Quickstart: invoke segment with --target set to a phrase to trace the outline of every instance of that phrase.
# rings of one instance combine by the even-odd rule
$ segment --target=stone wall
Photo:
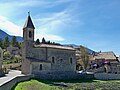
[[[94,76],[96,79],[105,80],[120,80],[120,74],[116,74],[108,73],[95,73]]]
[[[47,58],[48,56],[48,61],[51,61],[52,62],[52,57],[54,57],[54,62],[55,63],[51,63],[51,70],[55,71],[53,70],[58,71],[75,71],[76,69],[76,64],[75,51],[70,50],[56,49],[52,48],[48,48],[48,52],[47,56],[48,54]],[[72,61],[70,61],[70,58],[72,58]]]
[[[30,76],[20,76],[16,77],[8,82],[3,84],[3,85],[0,86],[0,90],[11,90],[13,86],[15,86],[18,82],[25,81],[30,79]]]
[[[61,72],[63,73],[59,72],[50,72],[52,73],[42,74],[44,73],[39,74],[35,74],[34,77],[35,78],[46,80],[65,80],[78,79],[85,79],[83,78],[88,79],[93,79],[94,78],[94,74],[78,74],[74,72]]]
[[[26,59],[23,59],[22,62],[22,68],[21,66],[22,70],[22,74],[30,74],[31,71],[29,70],[31,69],[30,66],[30,61]]]
[[[46,73],[50,71],[51,69],[51,63],[39,62],[32,62],[31,65],[32,69],[31,67],[31,73],[35,73],[33,72],[40,73]],[[42,64],[42,70],[40,70],[40,64]]]
[[[27,57],[33,57],[37,59],[44,60],[46,60],[46,48],[30,48],[27,52]]]

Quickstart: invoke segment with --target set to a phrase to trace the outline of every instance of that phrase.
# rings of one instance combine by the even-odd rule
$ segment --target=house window
[[[42,70],[42,64],[40,64],[39,70]]]
[[[32,32],[30,30],[29,32],[29,38],[33,37],[32,36]]]
[[[72,65],[73,61],[72,63],[72,58],[70,58],[70,62]]]
[[[52,57],[52,63],[55,63],[55,59],[56,58]]]

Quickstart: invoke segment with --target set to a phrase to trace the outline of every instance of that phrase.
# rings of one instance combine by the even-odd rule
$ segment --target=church
[[[23,37],[22,56],[23,57],[22,64],[22,73],[28,75],[32,75],[37,78],[44,79],[68,79],[66,78],[70,79],[73,78],[76,72],[76,64],[75,49],[71,47],[68,46],[58,45],[44,44],[42,43],[38,45],[35,45],[34,40],[34,38],[35,28],[30,15],[29,14],[23,28]]]

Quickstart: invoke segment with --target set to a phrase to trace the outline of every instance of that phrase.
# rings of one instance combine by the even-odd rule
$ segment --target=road
[[[15,70],[10,70],[8,74],[7,73],[4,77],[0,77],[0,86],[3,85],[3,84],[8,82],[14,78],[18,76],[24,76],[24,74],[21,74],[21,71]]]

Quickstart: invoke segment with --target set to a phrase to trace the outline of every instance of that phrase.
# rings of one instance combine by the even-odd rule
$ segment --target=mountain
[[[8,34],[2,30],[0,28],[0,37],[3,41],[4,39],[4,38],[8,36],[9,40],[11,40],[13,36]],[[18,36],[16,36],[16,38],[18,42],[22,42],[22,37]]]
[[[64,44],[64,46],[70,46],[75,47],[79,47],[81,45],[71,44]]]
[[[64,46],[71,46],[75,48],[78,48],[82,45],[70,44],[64,44]],[[82,47],[85,47],[88,53],[91,54],[95,53],[95,51],[84,46]]]

